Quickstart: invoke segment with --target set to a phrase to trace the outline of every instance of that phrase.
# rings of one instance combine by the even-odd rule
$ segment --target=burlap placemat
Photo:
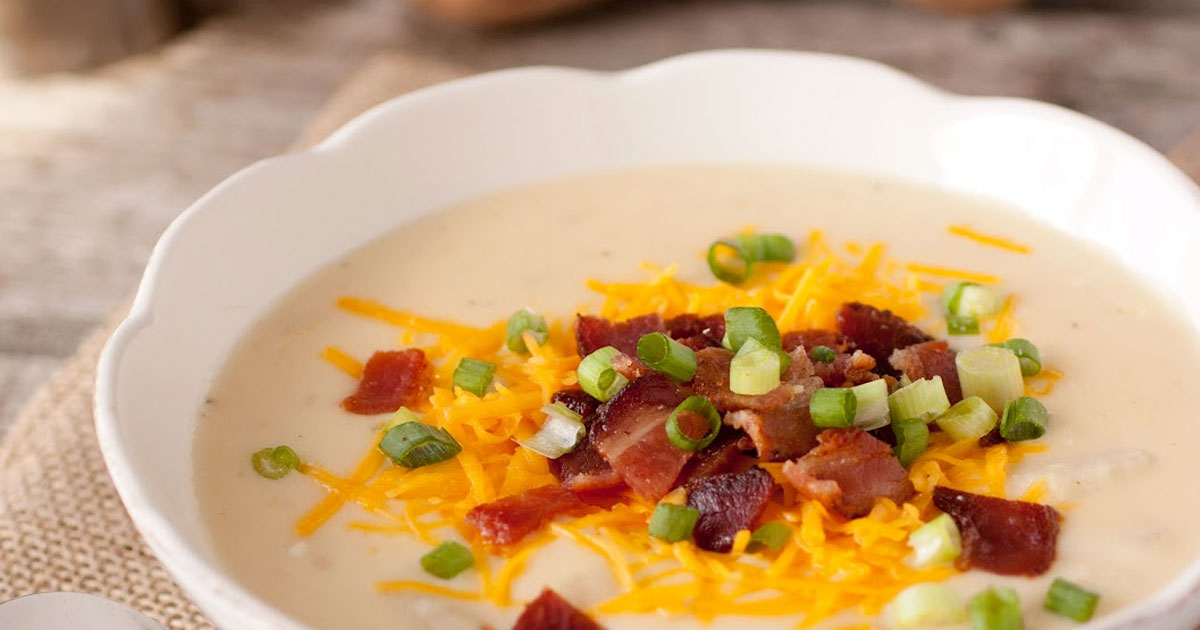
[[[0,445],[0,602],[26,594],[51,591],[78,591],[102,595],[139,610],[173,630],[209,630],[214,627],[183,594],[145,545],[129,519],[109,479],[97,445],[93,424],[92,403],[95,368],[101,347],[124,315],[124,308],[88,337],[58,373],[35,394]],[[464,69],[410,56],[390,55],[372,60],[340,90],[297,140],[297,149],[315,143],[358,113],[397,94],[466,74]]]
[[[0,446],[0,601],[31,593],[62,590],[95,593],[132,606],[174,630],[207,630],[213,627],[179,589],[143,543],[128,518],[110,482],[96,444],[91,407],[96,363],[100,348],[122,317],[116,314],[109,322],[91,334],[66,364],[32,399]],[[385,55],[370,62],[345,85],[297,141],[297,148],[314,143],[365,109],[399,93],[466,74],[466,69],[405,55]],[[1200,176],[1200,129],[1171,155],[1194,176]]]

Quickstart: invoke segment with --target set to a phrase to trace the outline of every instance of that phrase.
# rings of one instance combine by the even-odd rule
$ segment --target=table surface
[[[1061,0],[1037,3],[1029,10],[980,18],[948,18],[883,2],[845,0],[781,2],[777,0],[630,0],[546,25],[482,33],[432,23],[406,10],[398,0],[358,0],[332,4],[281,0],[207,22],[160,50],[87,74],[0,83],[0,434],[32,390],[70,353],[82,336],[133,291],[151,247],[168,222],[198,196],[227,175],[254,161],[282,151],[341,81],[373,53],[387,48],[480,70],[528,64],[560,64],[606,69],[628,67],[680,52],[719,47],[762,47],[819,50],[876,58],[945,88],[967,93],[1034,97],[1077,109],[1129,131],[1159,149],[1167,149],[1200,122],[1200,0]]]

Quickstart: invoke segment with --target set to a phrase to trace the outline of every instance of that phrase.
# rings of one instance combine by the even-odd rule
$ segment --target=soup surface
[[[365,513],[354,505],[343,509],[310,537],[297,537],[295,521],[326,495],[324,488],[298,473],[273,482],[256,475],[247,458],[261,447],[288,443],[307,461],[348,474],[376,435],[380,419],[348,414],[338,405],[355,383],[319,357],[331,344],[362,360],[376,350],[402,347],[397,329],[338,310],[339,297],[358,296],[431,317],[487,327],[522,306],[566,317],[598,299],[584,280],[644,281],[639,263],[678,264],[678,277],[703,285],[714,282],[702,254],[712,240],[748,226],[793,236],[799,246],[811,229],[823,230],[829,243],[886,243],[889,259],[968,269],[1002,277],[1001,290],[1017,295],[1018,334],[1039,344],[1045,365],[1065,374],[1044,401],[1052,415],[1043,453],[1028,456],[1009,472],[1008,495],[1015,498],[1037,480],[1046,480],[1047,501],[1064,512],[1057,561],[1049,573],[1036,579],[1003,577],[972,570],[947,582],[966,597],[990,585],[1012,586],[1020,593],[1027,627],[1052,630],[1078,624],[1042,611],[1043,596],[1053,577],[1064,577],[1101,593],[1100,616],[1152,596],[1200,554],[1200,508],[1170,490],[1200,473],[1197,433],[1183,429],[1178,392],[1191,391],[1184,379],[1200,372],[1200,350],[1193,330],[1166,302],[1098,251],[992,203],[892,181],[836,172],[760,166],[682,166],[579,176],[495,194],[408,224],[310,278],[267,314],[234,349],[199,419],[194,463],[200,503],[224,569],[262,598],[314,628],[372,630],[508,627],[521,609],[414,592],[378,593],[372,585],[389,580],[439,581],[423,573],[418,559],[430,548],[406,535],[387,535],[348,528]],[[514,600],[529,600],[546,584],[585,610],[616,595],[618,589],[603,558],[561,539],[534,556],[513,587]],[[717,616],[709,628],[791,628],[797,618]],[[1009,237],[1031,248],[1025,255],[949,233],[951,224]],[[612,630],[649,627],[647,616],[601,615],[599,623]],[[693,616],[652,616],[655,628],[692,628],[701,625]],[[872,622],[849,609],[821,627]],[[477,579],[467,573],[443,585],[470,589]],[[978,345],[979,337],[950,337],[956,347]],[[921,323],[937,336],[945,336],[932,318]]]

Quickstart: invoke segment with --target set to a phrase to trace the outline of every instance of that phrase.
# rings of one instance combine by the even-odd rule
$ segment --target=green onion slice
[[[947,318],[947,332],[951,335],[975,335],[980,333],[980,327],[978,318],[972,315],[949,315]]]
[[[781,360],[779,351],[764,346],[752,338],[745,342],[732,360],[730,366],[730,390],[736,394],[747,395],[759,395],[767,393],[779,386],[781,382]]]
[[[665,429],[671,444],[680,450],[691,452],[701,450],[710,444],[717,436],[721,427],[721,416],[713,404],[702,396],[689,396],[672,411],[668,418]],[[679,415],[684,412],[691,412],[699,415],[708,422],[708,433],[700,439],[693,439],[682,431],[678,422]]]
[[[1000,413],[1008,401],[1023,396],[1024,384],[1019,362],[1016,355],[1007,349],[985,346],[967,350],[956,354],[956,365],[964,398],[975,396],[982,398],[995,412]]]
[[[740,350],[747,340],[755,339],[763,346],[770,349],[779,349],[783,346],[780,333],[775,322],[764,308],[756,307],[732,307],[725,312],[726,338],[728,342],[727,347],[736,353]]]
[[[1023,376],[1032,376],[1038,374],[1042,368],[1040,353],[1037,347],[1031,342],[1025,339],[1019,338],[1013,338],[1001,343],[993,344],[988,344],[994,347],[1004,348],[1010,350],[1017,356]]]
[[[691,380],[697,369],[696,352],[661,332],[656,332],[645,335],[639,339],[637,346],[638,358],[649,367],[661,373],[678,382],[683,382]]]
[[[969,600],[967,607],[972,630],[1023,630],[1024,626],[1020,605],[1019,597],[1014,589],[1006,587],[992,587],[978,594]]]
[[[550,459],[557,459],[574,450],[586,435],[586,428],[580,415],[558,403],[544,406],[542,410],[547,416],[540,429],[526,440],[516,440],[520,445]]]
[[[896,442],[894,453],[902,465],[907,468],[928,448],[929,440],[929,431],[928,426],[924,418],[913,418],[905,420],[893,421],[891,425]]]
[[[855,427],[865,430],[873,430],[884,426],[890,422],[887,384],[882,378],[849,388],[856,398],[856,411],[852,423]]]
[[[749,545],[747,549],[752,552],[764,548],[776,552],[781,551],[792,537],[792,529],[785,522],[773,521],[764,524],[752,532]]]
[[[1008,402],[1004,408],[1000,423],[1000,433],[1005,440],[1010,442],[1028,440],[1040,438],[1045,433],[1048,419],[1048,412],[1044,405],[1036,399],[1031,397],[1020,397]]]
[[[387,431],[401,424],[408,422],[421,422],[421,416],[406,407],[400,407],[384,425],[382,430]]]
[[[757,262],[791,262],[795,257],[795,248],[793,242],[785,236],[778,234],[743,234],[735,237],[715,241],[710,247],[707,260],[711,271],[718,279],[731,284],[737,284],[745,280],[750,274],[753,264]]]
[[[815,361],[825,363],[832,363],[836,358],[836,352],[830,347],[822,345],[817,345],[810,353],[810,358]]]
[[[699,511],[691,507],[666,503],[659,503],[656,507],[649,524],[649,534],[654,537],[667,542],[679,542],[690,538],[699,516]]]
[[[445,429],[418,422],[405,422],[389,429],[379,443],[378,448],[398,465],[406,468],[413,469],[441,462],[452,458],[462,451],[461,446]]]
[[[520,354],[527,354],[529,351],[524,339],[524,333],[529,332],[539,344],[544,344],[549,336],[549,329],[544,317],[531,309],[525,308],[513,313],[508,320],[506,330],[506,345],[510,351]]]
[[[934,583],[920,583],[909,587],[900,592],[888,606],[888,616],[893,630],[913,630],[960,623],[966,621],[966,612],[962,600],[954,590],[944,584]]]
[[[1093,615],[1100,596],[1068,581],[1058,578],[1052,584],[1047,594],[1044,604],[1045,609],[1056,614],[1067,617],[1079,622],[1087,622]]]
[[[495,364],[467,357],[463,357],[459,362],[453,373],[452,381],[453,385],[481,397],[485,394],[492,384],[496,368]]]
[[[252,466],[259,475],[265,478],[274,480],[282,478],[300,467],[301,463],[300,459],[293,449],[285,445],[281,445],[271,448],[264,448],[252,454],[251,459]]]
[[[942,304],[949,316],[969,316],[978,319],[985,318],[995,314],[1001,309],[1003,301],[1000,295],[995,289],[972,282],[960,282],[947,286],[942,295]]]
[[[473,566],[474,558],[470,550],[461,544],[453,541],[445,541],[421,557],[420,562],[423,569],[428,573],[442,579],[451,579]]]
[[[908,539],[908,544],[914,551],[907,563],[914,568],[923,569],[935,566],[951,566],[962,553],[961,535],[955,522],[948,514],[942,514],[911,533]]]
[[[780,234],[741,234],[736,237],[752,262],[792,262],[795,257],[795,247],[791,239]]]
[[[935,376],[931,379],[919,379],[893,392],[888,398],[891,417],[893,421],[921,418],[930,421],[948,410],[950,405],[942,380],[940,376]]]
[[[612,360],[619,352],[615,347],[607,346],[595,351],[582,360],[577,370],[578,381],[583,390],[596,399],[602,402],[608,401],[629,383],[628,379],[612,368]]]
[[[936,422],[940,428],[956,441],[978,439],[992,430],[996,425],[998,417],[995,411],[980,397],[972,396],[961,401],[952,406],[948,411],[937,418]]]
[[[838,388],[826,387],[815,390],[810,401],[810,415],[815,426],[825,428],[843,428],[851,426],[857,412],[857,398],[854,392],[849,388]]]

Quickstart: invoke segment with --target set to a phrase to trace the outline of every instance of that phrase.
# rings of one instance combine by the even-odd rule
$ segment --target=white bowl
[[[1056,228],[1095,242],[1175,299],[1200,329],[1200,190],[1155,151],[1119,131],[1076,113],[1032,101],[951,96],[874,62],[820,54],[762,51],[727,51],[692,54],[613,74],[554,68],[505,70],[426,89],[374,108],[311,151],[260,162],[227,180],[179,216],[155,249],[132,311],[101,356],[95,406],[98,438],[114,482],[134,522],[165,566],[210,617],[226,630],[289,630],[303,626],[256,598],[219,569],[201,521],[192,484],[192,437],[198,409],[235,340],[278,298],[311,273],[394,227],[463,200],[517,184],[588,171],[678,162],[760,162],[816,165],[866,171],[1006,201]],[[1153,600],[1089,625],[1090,629],[1193,628],[1200,614],[1199,562]]]

